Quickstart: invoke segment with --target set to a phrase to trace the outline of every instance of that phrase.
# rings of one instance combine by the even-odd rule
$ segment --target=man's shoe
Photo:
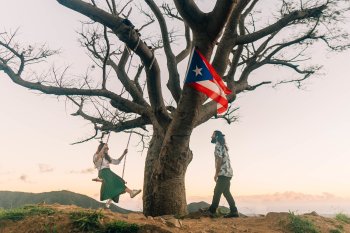
[[[230,213],[224,216],[224,218],[238,218],[239,217],[239,213],[237,212],[230,212]]]
[[[131,194],[130,192],[130,197],[133,198],[141,192],[141,189],[137,190],[132,190]]]
[[[200,208],[199,211],[200,212],[202,216],[207,217],[213,218],[217,217],[216,214],[217,213],[212,213],[209,209],[209,207],[205,207],[207,208]]]

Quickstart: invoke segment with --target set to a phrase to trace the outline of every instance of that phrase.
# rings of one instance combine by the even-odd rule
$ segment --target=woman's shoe
[[[112,201],[111,199],[108,199],[106,203],[105,202],[105,206],[108,210],[110,207],[110,205]]]
[[[132,190],[131,194],[130,192],[130,197],[133,198],[141,192],[141,189],[137,190],[133,189],[135,190]]]

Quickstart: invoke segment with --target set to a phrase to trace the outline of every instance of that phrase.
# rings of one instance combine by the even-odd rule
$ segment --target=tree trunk
[[[188,148],[189,140],[189,136],[187,139],[187,146],[179,146],[177,137],[172,136],[171,140],[164,140],[164,138],[155,132],[153,136],[149,147],[145,164],[143,202],[143,211],[146,216],[157,216],[171,214],[181,216],[187,214],[187,207],[185,187],[185,175],[188,165],[192,159],[192,151]],[[181,142],[183,142],[184,138],[180,138]]]

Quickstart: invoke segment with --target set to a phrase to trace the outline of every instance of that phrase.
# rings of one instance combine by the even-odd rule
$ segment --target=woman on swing
[[[130,197],[133,198],[142,191],[140,189],[136,190],[136,189],[132,190],[125,186],[126,182],[120,177],[111,171],[110,164],[118,165],[127,153],[129,150],[125,149],[122,155],[118,159],[114,159],[109,156],[108,153],[109,148],[107,143],[100,143],[96,152],[93,157],[93,161],[95,166],[98,170],[98,178],[102,179],[102,183],[100,193],[100,200],[102,201],[107,200],[106,205],[108,209],[112,201],[112,200],[117,203],[119,202],[119,196],[125,192],[129,193]]]

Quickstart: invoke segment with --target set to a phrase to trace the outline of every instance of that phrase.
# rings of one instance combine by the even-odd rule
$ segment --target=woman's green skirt
[[[119,195],[123,194],[124,193],[126,188],[125,183],[125,181],[120,177],[111,171],[110,168],[103,168],[105,169],[100,170],[98,175],[103,181],[101,186],[100,195],[100,200],[103,201],[108,199],[112,199],[114,202],[118,203],[119,199]]]

